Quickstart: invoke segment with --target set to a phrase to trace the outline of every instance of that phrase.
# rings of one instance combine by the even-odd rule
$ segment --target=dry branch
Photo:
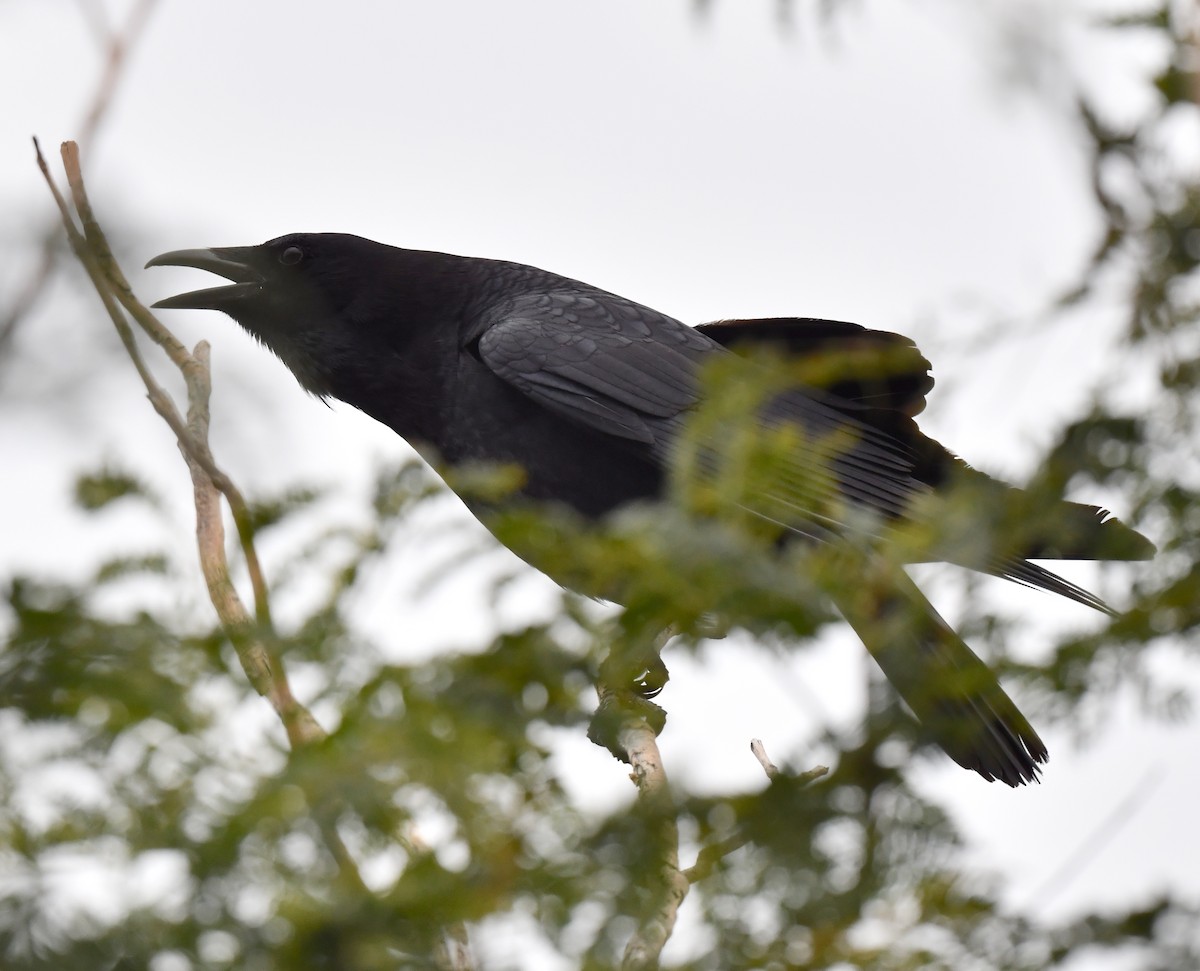
[[[129,59],[129,53],[140,37],[159,0],[141,0],[130,13],[122,30],[114,32],[104,30],[102,40],[105,45],[104,67],[91,101],[80,124],[78,142],[86,146],[93,140],[113,101],[116,89]],[[16,296],[0,319],[0,354],[12,339],[21,323],[39,300],[54,275],[59,249],[61,227],[53,222],[43,234],[38,261],[23,284],[16,288]]]
[[[145,386],[152,405],[172,430],[192,472],[197,510],[197,535],[201,564],[215,610],[253,687],[270,701],[284,725],[293,746],[323,738],[325,734],[310,713],[293,696],[281,660],[272,656],[270,615],[267,588],[253,543],[246,503],[232,482],[216,465],[208,445],[208,403],[210,384],[207,346],[201,343],[194,355],[172,336],[136,298],[115,260],[90,206],[83,180],[76,143],[64,142],[61,155],[81,227],[57,186],[35,139],[38,164],[59,208],[67,238],[91,280]],[[189,393],[188,421],[184,420],[170,395],[159,385],[144,360],[122,306],[165,352],[181,371]],[[255,593],[257,619],[251,617],[234,588],[224,547],[224,530],[218,494],[224,495],[237,522],[240,518],[239,537]]]
[[[764,744],[761,740],[756,738],[751,740],[750,747],[752,753],[759,762],[763,769],[769,779],[773,779],[779,775],[779,768],[771,761],[767,755]]]
[[[151,404],[173,431],[192,478],[196,512],[199,559],[212,604],[253,688],[269,700],[285,728],[292,749],[324,740],[326,733],[306,707],[293,696],[281,658],[275,653],[267,585],[256,553],[248,506],[238,489],[217,464],[208,445],[211,380],[208,343],[202,341],[190,352],[136,297],[114,257],[87,198],[76,143],[64,142],[61,153],[79,224],[53,178],[35,138],[37,162],[59,208],[68,240],[87,273],[146,388]],[[129,318],[162,350],[182,374],[189,396],[185,421],[171,396],[160,386],[144,360]],[[336,828],[336,814],[328,806],[315,808],[316,822],[345,882],[358,894],[369,894],[354,860]],[[222,497],[232,513],[254,592],[257,615],[252,618],[232,581],[225,546]],[[470,971],[474,967],[465,926],[455,923],[445,928],[445,942],[433,959],[445,971]]]
[[[723,840],[703,847],[692,866],[683,871],[683,875],[691,885],[707,878],[724,858],[747,843],[745,835],[740,831]],[[819,765],[796,775],[785,775],[767,756],[764,743],[759,739],[752,739],[750,748],[753,754],[763,768],[769,780],[773,782],[783,776],[796,785],[805,786],[826,775],[829,771],[826,766]]]

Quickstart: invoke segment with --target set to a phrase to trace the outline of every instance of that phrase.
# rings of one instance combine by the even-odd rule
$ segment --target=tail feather
[[[997,678],[938,614],[900,567],[874,556],[863,572],[863,584],[854,591],[830,590],[836,605],[867,647],[887,677],[930,735],[954,761],[991,781],[999,779],[1012,787],[1038,780],[1041,765],[1049,757],[1044,743],[998,682]]]
[[[1090,592],[1029,561],[1038,559],[1135,561],[1152,558],[1156,551],[1154,544],[1101,507],[1071,502],[1008,486],[964,465],[955,484],[944,493],[935,490],[922,498],[915,522],[933,525],[934,541],[922,543],[924,534],[918,533],[913,561],[942,560],[1051,592],[1110,615],[1115,613],[1104,601]]]
[[[1044,559],[1132,561],[1150,559],[1157,549],[1147,538],[1119,520],[1108,510],[1098,506],[1061,501],[1047,508],[1041,515],[1028,518],[1038,524],[1039,529],[1023,536],[1024,547],[1020,555],[1025,558]],[[1020,523],[1019,518],[1009,521]]]
[[[1087,590],[1061,577],[1049,570],[1025,560],[1012,560],[991,571],[1002,577],[1027,586],[1044,590],[1057,594],[1112,616],[1118,616],[1119,612],[1112,608],[1099,597]]]
[[[1018,488],[971,467],[931,440],[923,437],[916,476],[931,489],[916,500],[912,511],[915,520],[933,526],[931,554],[953,554],[944,558],[959,563],[958,556],[978,555],[986,550],[1024,559],[1141,560],[1154,556],[1154,544],[1103,507],[1064,500],[1059,492],[1036,484],[1028,488]],[[941,467],[953,463],[950,472]]]
[[[1029,561],[1029,559],[1103,560],[1129,561],[1150,559],[1156,551],[1154,544],[1101,507],[1060,501],[1038,518],[1034,532],[1023,531],[1020,553],[1002,560],[987,571],[1019,583],[1049,591],[1113,616],[1118,613],[1097,596],[1050,571]]]

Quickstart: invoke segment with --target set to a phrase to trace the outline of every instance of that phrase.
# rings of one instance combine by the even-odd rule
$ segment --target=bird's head
[[[324,233],[320,234],[289,234],[255,246],[178,250],[155,256],[145,266],[184,266],[210,271],[231,282],[226,285],[190,291],[153,303],[155,309],[208,309],[224,312],[280,357],[307,390],[320,395],[338,394],[337,377],[351,362],[378,357],[395,335],[381,332],[377,303],[386,300],[399,307],[404,303],[394,290],[398,254],[410,253],[356,236]]]

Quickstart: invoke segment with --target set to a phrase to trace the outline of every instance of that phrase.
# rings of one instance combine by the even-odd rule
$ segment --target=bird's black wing
[[[779,318],[729,319],[698,325],[696,329],[734,352],[745,354],[769,350],[805,364],[806,380],[839,399],[874,409],[890,411],[911,418],[925,409],[926,397],[934,385],[930,364],[911,339],[891,332],[869,329],[858,324],[814,318]]]
[[[990,781],[997,779],[1011,786],[1038,780],[1039,766],[1047,760],[1047,749],[1039,736],[1002,687],[990,669],[948,625],[899,566],[871,552],[857,562],[854,583],[838,582],[827,589],[842,615],[855,630],[889,680],[920,721],[926,735],[936,741],[952,759]]]
[[[1099,598],[1028,559],[1140,559],[1152,555],[1154,546],[1099,507],[1048,499],[1031,500],[1027,494],[981,473],[919,430],[912,418],[924,409],[925,397],[934,385],[929,363],[910,338],[849,323],[812,318],[766,318],[717,321],[696,328],[736,353],[752,356],[765,351],[777,353],[800,367],[805,381],[827,393],[838,408],[903,444],[913,464],[912,477],[930,488],[906,511],[919,521],[936,525],[930,535],[922,535],[930,558],[945,560],[1052,592],[1099,610],[1112,612]],[[971,510],[968,518],[947,512],[947,500],[957,491],[961,508]]]
[[[719,346],[681,323],[638,304],[612,295],[558,291],[523,295],[504,302],[491,313],[475,343],[479,357],[489,369],[542,406],[570,420],[609,434],[649,445],[662,445],[670,436],[673,423],[697,402],[697,375],[704,357],[720,350]]]
[[[678,322],[639,305],[610,295],[569,291],[532,294],[508,300],[467,341],[489,369],[540,405],[574,422],[645,446],[649,454],[662,461],[686,414],[696,406],[702,391],[698,372],[706,360],[724,351],[717,343]],[[1035,778],[1046,749],[987,668],[945,624],[899,568],[867,554],[880,582],[857,594],[836,587],[829,592],[910,704],[953,758],[989,779],[998,778],[1013,786]],[[836,507],[838,495],[814,494],[813,481],[878,510],[918,489],[901,449],[879,431],[858,422],[818,388],[795,387],[769,397],[759,413],[760,424],[799,425],[806,433],[832,428],[850,428],[853,445],[833,460],[836,476],[813,474],[828,458],[807,447],[791,450],[752,511],[775,519],[803,534],[823,537],[845,525],[824,517],[820,509]],[[753,361],[746,363],[748,381],[756,380]]]
[[[542,406],[567,419],[646,446],[656,460],[666,463],[687,415],[700,401],[700,368],[725,350],[715,341],[680,322],[634,302],[600,291],[563,290],[523,294],[496,306],[469,342],[489,369]],[[851,415],[821,389],[796,386],[769,397],[759,412],[759,424],[769,428],[792,426],[804,432],[806,446],[793,450],[758,512],[802,532],[809,532],[814,516],[836,528],[843,523],[827,519],[826,511],[850,502],[888,516],[900,515],[909,496],[921,487],[911,478],[912,462],[901,442]]]

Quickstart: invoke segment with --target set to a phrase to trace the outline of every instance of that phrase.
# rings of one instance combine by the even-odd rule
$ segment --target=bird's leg
[[[620,643],[619,638],[601,665],[596,685],[600,701],[589,727],[588,736],[591,741],[606,748],[619,760],[629,762],[629,755],[620,740],[622,729],[634,721],[644,724],[657,736],[666,724],[666,711],[650,700],[661,692],[669,679],[669,673],[660,656],[661,649],[675,632],[672,627],[667,627],[652,638],[648,644],[640,638],[637,644]]]
[[[659,655],[655,654],[652,658],[648,658],[646,666],[636,674],[633,680],[633,690],[644,699],[652,699],[658,696],[664,688],[669,678],[669,671]]]

